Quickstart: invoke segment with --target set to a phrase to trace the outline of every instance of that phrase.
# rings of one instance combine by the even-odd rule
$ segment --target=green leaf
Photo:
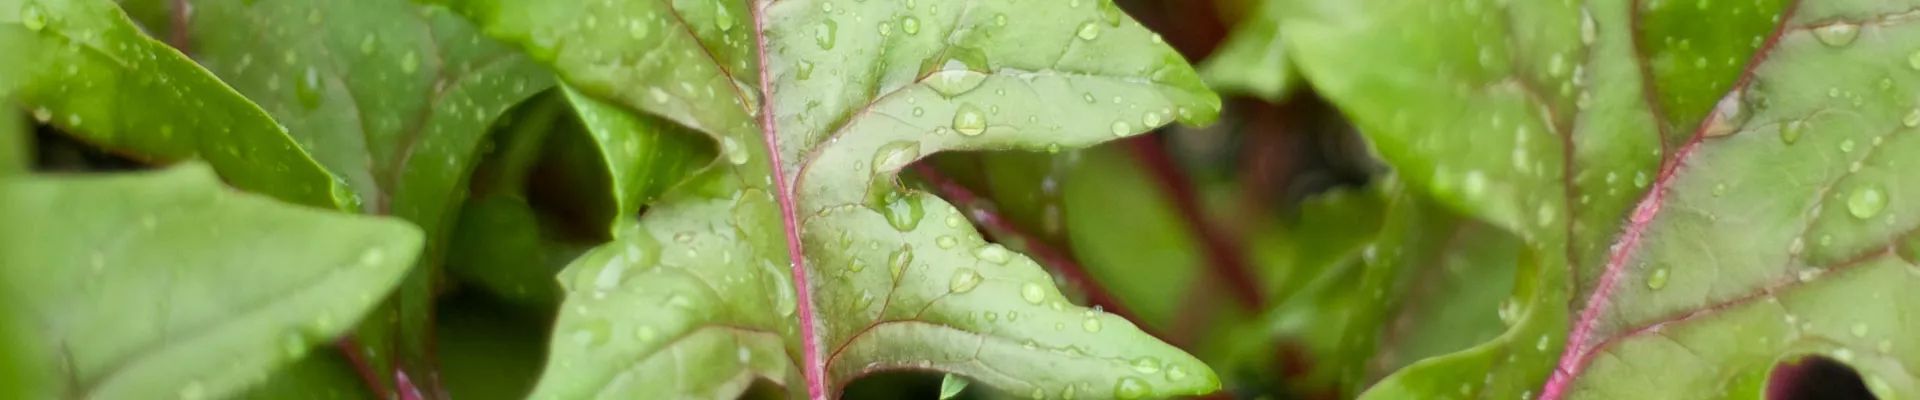
[[[1382,155],[1413,183],[1452,207],[1520,235],[1527,243],[1516,283],[1516,323],[1498,338],[1471,349],[1414,364],[1375,386],[1367,396],[1393,398],[1458,395],[1476,397],[1602,398],[1760,396],[1777,361],[1821,354],[1859,371],[1879,398],[1913,397],[1919,390],[1912,371],[1897,366],[1920,358],[1896,337],[1915,328],[1905,316],[1916,277],[1909,238],[1920,203],[1899,191],[1907,176],[1894,164],[1911,143],[1902,135],[1920,124],[1910,93],[1918,32],[1907,23],[1911,5],[1809,1],[1744,3],[1700,8],[1693,3],[1598,1],[1583,5],[1549,2],[1434,4],[1385,1],[1323,1],[1284,25],[1283,33],[1309,80],[1358,122]]]
[[[956,210],[930,194],[902,189],[894,179],[900,167],[939,150],[1076,148],[1173,122],[1202,123],[1213,120],[1219,103],[1180,57],[1107,1],[1025,3],[952,1],[835,3],[819,1],[683,3],[527,2],[472,0],[454,6],[495,36],[524,45],[582,93],[630,109],[644,111],[714,137],[722,161],[649,207],[636,226],[623,227],[616,241],[586,254],[562,274],[569,291],[537,397],[724,397],[739,393],[753,377],[769,379],[816,398],[830,396],[849,380],[880,369],[915,368],[950,372],[1015,393],[1096,397],[1169,396],[1213,392],[1219,383],[1198,360],[1149,338],[1124,320],[1064,303],[1046,274],[1029,259],[983,240]]]
[[[351,192],[311,158],[273,118],[185,56],[140,32],[112,2],[104,0],[0,0],[0,48],[22,61],[0,64],[0,93],[11,93],[36,119],[90,142],[149,162],[173,162],[189,159],[203,159],[220,172],[223,179],[238,187],[292,202],[329,208],[346,207]]]
[[[489,126],[506,109],[551,86],[550,73],[513,50],[481,36],[467,22],[436,7],[389,0],[299,1],[210,0],[193,2],[187,44],[198,61],[274,116],[298,143],[343,180],[364,212],[397,216],[422,226],[428,236],[426,258],[385,308],[390,317],[369,319],[357,332],[358,342],[371,348],[396,350],[365,354],[377,371],[390,371],[396,360],[431,394],[430,325],[433,270],[440,265],[448,229],[454,225],[467,174],[472,170]]]
[[[1289,11],[1284,8],[1286,0],[1266,0],[1254,5],[1254,12],[1237,22],[1220,48],[1203,63],[1200,70],[1209,85],[1222,93],[1251,95],[1273,102],[1284,101],[1301,83],[1300,74],[1289,59],[1289,51],[1280,36],[1282,16]]]
[[[0,295],[31,312],[22,322],[32,327],[30,345],[59,351],[31,362],[34,367],[60,375],[54,380],[67,383],[40,397],[128,398],[160,395],[185,398],[223,397],[265,379],[266,372],[303,358],[316,344],[329,343],[377,303],[382,293],[396,285],[417,256],[422,241],[420,231],[401,221],[350,216],[295,206],[225,188],[205,164],[193,163],[157,172],[102,176],[43,176],[0,183],[0,215],[14,232],[0,253]]]
[[[289,365],[277,369],[261,383],[233,397],[240,399],[275,400],[292,399],[339,400],[347,399],[374,400],[379,398],[370,393],[359,376],[355,375],[354,365],[340,352],[331,347],[316,348],[313,353]]]
[[[691,130],[662,120],[658,117],[630,112],[617,106],[585,95],[570,87],[563,87],[566,99],[592,139],[594,153],[610,174],[616,217],[610,227],[616,231],[620,225],[631,223],[631,216],[638,213],[642,205],[655,201],[669,189],[686,180],[694,171],[714,162],[715,151],[711,142]],[[746,154],[736,150],[731,156]]]
[[[948,374],[943,377],[940,389],[939,400],[947,400],[958,396],[971,383],[966,378],[951,374]]]
[[[1073,254],[1100,285],[1113,293],[1126,308],[1136,313],[1142,324],[1166,331],[1176,330],[1185,317],[1196,281],[1204,279],[1208,266],[1198,239],[1166,193],[1122,146],[1103,146],[1074,154],[1075,160],[1061,185],[1065,224]]]

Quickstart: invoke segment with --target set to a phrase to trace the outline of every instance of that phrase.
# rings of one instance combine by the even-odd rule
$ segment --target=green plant
[[[25,61],[0,63],[0,93],[18,112],[0,114],[0,397],[761,398],[1126,398],[1224,395],[1289,398],[1684,398],[1915,397],[1912,305],[1919,250],[1901,155],[1920,119],[1911,91],[1920,63],[1914,5],[1808,0],[1719,1],[1047,0],[522,1],[518,0],[0,0],[0,51]]]

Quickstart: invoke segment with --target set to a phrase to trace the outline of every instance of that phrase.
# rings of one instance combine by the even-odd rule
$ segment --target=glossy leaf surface
[[[722,161],[650,206],[636,226],[623,227],[615,242],[588,253],[561,275],[570,292],[563,310],[546,375],[535,396],[726,396],[741,392],[756,375],[823,398],[852,378],[884,369],[917,368],[947,371],[1014,393],[1090,397],[1141,397],[1212,392],[1218,383],[1200,362],[1139,332],[1122,319],[1067,304],[1032,260],[983,240],[957,211],[933,195],[901,188],[893,177],[902,166],[936,151],[1081,147],[1177,121],[1203,124],[1217,114],[1218,100],[1178,56],[1108,2],[839,2],[817,1],[682,3],[519,2],[474,0],[454,3],[492,35],[524,46],[583,93],[622,107],[654,114],[714,138]]]

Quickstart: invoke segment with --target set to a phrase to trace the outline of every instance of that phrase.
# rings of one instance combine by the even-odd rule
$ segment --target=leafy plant
[[[1914,5],[1812,0],[1711,1],[1065,0],[520,1],[516,0],[0,0],[0,50],[26,61],[0,63],[0,155],[0,395],[5,397],[730,398],[1126,398],[1225,395],[1252,398],[1915,398],[1912,291],[1920,272],[1901,154],[1920,118],[1912,87],[1920,67]]]

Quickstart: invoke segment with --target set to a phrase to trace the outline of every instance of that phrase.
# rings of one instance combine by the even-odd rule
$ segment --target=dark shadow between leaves
[[[1778,363],[1769,374],[1766,391],[1766,400],[1836,400],[1877,399],[1867,388],[1858,372],[1846,365],[1826,357],[1814,355],[1808,355]]]

